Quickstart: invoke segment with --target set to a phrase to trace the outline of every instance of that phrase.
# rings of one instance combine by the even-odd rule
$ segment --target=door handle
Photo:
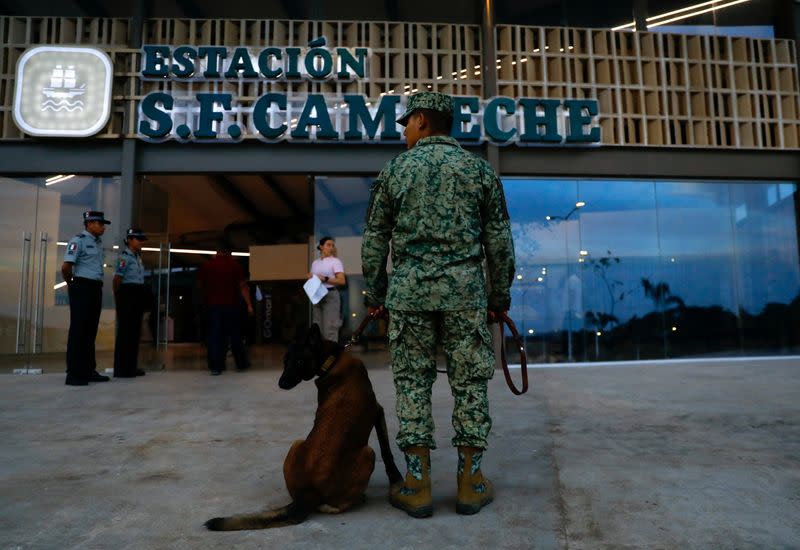
[[[34,312],[34,321],[32,325],[32,332],[33,354],[41,353],[42,349],[43,318],[44,308],[44,284],[47,255],[47,248],[48,236],[47,232],[41,232],[39,242],[39,250],[37,266],[37,274],[35,291]]]
[[[16,353],[20,354],[25,352],[25,346],[27,334],[28,322],[28,280],[30,257],[30,250],[32,237],[30,232],[22,232],[22,241],[20,279],[17,320],[16,345]]]

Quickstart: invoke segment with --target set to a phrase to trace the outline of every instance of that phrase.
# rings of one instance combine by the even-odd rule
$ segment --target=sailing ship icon
[[[75,99],[86,93],[86,84],[77,85],[77,75],[74,65],[65,66],[57,64],[51,73],[50,80],[50,86],[42,89],[45,99],[42,103],[42,111],[83,111],[84,103],[79,99]]]

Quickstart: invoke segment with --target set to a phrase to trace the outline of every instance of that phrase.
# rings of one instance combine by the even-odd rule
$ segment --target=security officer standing
[[[145,375],[145,371],[137,367],[137,363],[145,301],[144,268],[140,255],[143,244],[148,238],[139,228],[129,228],[126,233],[125,248],[119,255],[113,280],[113,289],[116,303],[117,325],[114,359],[114,377],[129,378]]]
[[[104,218],[104,213],[99,211],[87,211],[83,213],[84,231],[72,238],[68,243],[61,270],[64,279],[68,285],[70,312],[70,324],[66,356],[67,368],[66,385],[84,386],[91,382],[108,382],[109,377],[101,375],[96,371],[95,343],[102,306],[103,267],[105,259],[101,236],[110,222]]]
[[[501,183],[488,163],[461,148],[457,141],[450,137],[453,117],[452,98],[442,93],[424,92],[410,96],[405,113],[400,119],[409,150],[388,162],[372,188],[361,252],[366,288],[365,301],[371,313],[382,314],[389,310],[389,341],[399,427],[397,443],[404,452],[408,469],[405,480],[390,489],[390,503],[413,517],[428,517],[433,513],[430,474],[430,450],[435,448],[433,419],[431,413],[431,389],[436,376],[436,348],[441,342],[447,359],[447,374],[454,400],[452,422],[455,433],[452,443],[458,450],[456,511],[461,514],[475,514],[493,499],[493,487],[479,469],[491,426],[487,393],[488,380],[493,376],[495,363],[491,337],[487,322],[510,308],[510,289],[514,272],[514,253],[510,224]],[[389,284],[386,267],[391,241],[393,276]],[[482,265],[485,256],[491,291],[487,294]]]

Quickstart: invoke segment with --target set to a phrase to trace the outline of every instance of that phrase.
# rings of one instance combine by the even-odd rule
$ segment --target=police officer
[[[117,328],[114,358],[114,377],[128,378],[145,375],[145,371],[137,367],[138,354],[145,300],[144,269],[140,254],[144,242],[147,238],[140,228],[129,228],[126,233],[125,248],[119,255],[113,280],[113,289],[115,298],[117,318]]]
[[[430,449],[435,448],[431,410],[431,389],[436,376],[435,356],[438,342],[442,344],[447,360],[447,374],[454,400],[452,422],[455,433],[452,443],[458,450],[457,491],[457,513],[474,514],[493,499],[493,485],[481,474],[481,463],[491,425],[486,388],[494,370],[493,348],[487,321],[510,308],[510,288],[514,271],[514,250],[502,185],[488,163],[461,148],[450,136],[453,114],[451,97],[440,93],[424,92],[410,96],[405,113],[400,119],[409,150],[390,161],[382,170],[372,189],[361,252],[366,288],[365,301],[371,314],[389,311],[390,356],[397,397],[396,405],[399,423],[398,444],[404,452],[408,469],[404,482],[391,487],[390,502],[413,517],[431,516]],[[391,241],[393,276],[389,283],[386,268]],[[487,294],[482,265],[485,257],[491,292]]]
[[[84,386],[91,382],[108,382],[109,377],[101,375],[96,371],[95,343],[102,306],[102,297],[104,254],[101,237],[105,231],[105,225],[112,223],[104,218],[104,213],[99,211],[87,211],[83,213],[84,231],[72,238],[68,243],[62,266],[62,274],[68,285],[68,290],[70,309],[70,324],[67,347],[67,372],[66,385]]]

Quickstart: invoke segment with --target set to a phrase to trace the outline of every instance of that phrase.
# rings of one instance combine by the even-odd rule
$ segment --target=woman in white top
[[[317,276],[329,290],[326,296],[313,307],[313,322],[318,324],[325,339],[338,342],[338,332],[342,323],[341,316],[341,303],[340,294],[337,287],[342,287],[347,283],[342,262],[336,255],[335,243],[332,237],[326,236],[319,240],[320,259],[313,261],[308,277]]]

